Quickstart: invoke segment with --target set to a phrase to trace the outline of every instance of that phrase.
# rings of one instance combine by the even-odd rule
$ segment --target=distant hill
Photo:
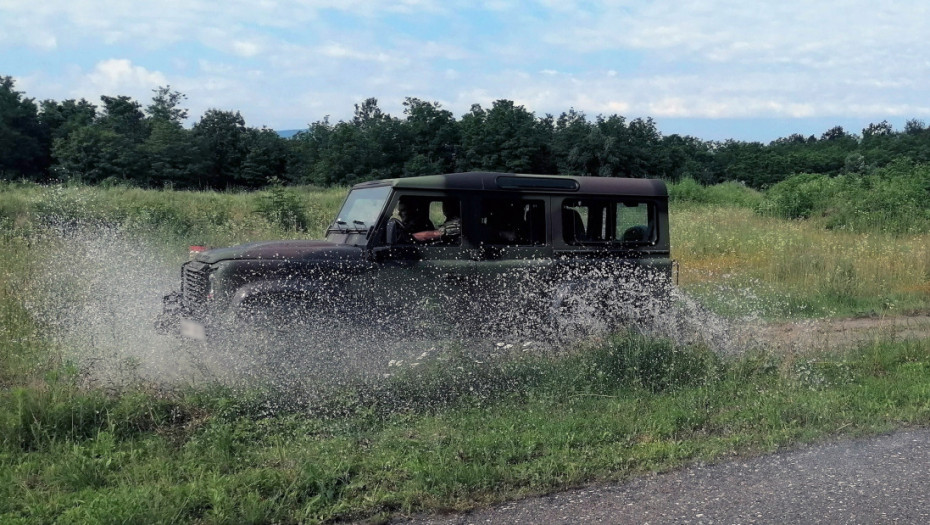
[[[290,138],[297,134],[298,133],[305,130],[296,129],[292,129],[294,130],[276,130],[276,131],[280,137],[285,138]]]

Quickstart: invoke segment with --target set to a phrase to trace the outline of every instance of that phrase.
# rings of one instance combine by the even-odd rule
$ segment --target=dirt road
[[[800,321],[759,325],[757,335],[762,340],[777,347],[800,349],[832,349],[846,347],[875,340],[905,340],[930,338],[930,315],[924,314],[917,315],[881,316]]]
[[[578,489],[544,497],[532,498],[462,515],[421,518],[397,523],[469,524],[492,523],[523,524],[576,524],[595,523],[636,524],[831,523],[930,523],[930,441],[930,429],[916,429],[878,437],[823,444],[749,460],[694,467],[617,484]]]

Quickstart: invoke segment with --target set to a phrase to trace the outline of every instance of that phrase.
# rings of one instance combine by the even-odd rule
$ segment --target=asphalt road
[[[877,437],[828,443],[757,458],[690,468],[616,484],[594,486],[537,498],[531,498],[461,515],[420,517],[403,523],[472,524],[584,524],[588,523],[681,524],[750,524],[754,523],[855,524],[891,523],[930,524],[930,429],[915,429]]]

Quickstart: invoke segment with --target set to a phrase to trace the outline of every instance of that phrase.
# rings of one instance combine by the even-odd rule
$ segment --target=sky
[[[511,100],[540,116],[557,115],[572,108],[594,119],[598,114],[654,119],[661,133],[691,135],[704,140],[731,139],[766,142],[795,133],[818,136],[837,124],[856,134],[870,123],[886,120],[899,130],[909,118],[930,122],[930,3],[923,0],[651,0],[541,0],[531,1],[491,0],[226,0],[222,2],[199,0],[0,0],[0,74],[14,77],[17,90],[36,100],[82,98],[98,104],[102,95],[127,95],[147,106],[156,87],[166,86],[185,94],[191,125],[209,108],[240,111],[248,126],[299,130],[328,116],[331,122],[351,119],[355,104],[374,96],[382,110],[402,119],[405,96],[439,103],[459,118],[475,104],[487,108],[497,99]]]

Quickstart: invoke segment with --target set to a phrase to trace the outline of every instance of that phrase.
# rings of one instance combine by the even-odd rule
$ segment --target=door
[[[469,227],[462,222],[463,201],[462,197],[436,193],[399,193],[392,202],[383,230],[383,242],[372,250],[375,267],[369,282],[369,292],[374,301],[373,315],[379,316],[379,321],[389,323],[399,329],[426,334],[443,334],[462,325],[473,294],[475,260],[468,239]]]
[[[480,298],[482,306],[478,313],[484,316],[483,325],[486,333],[499,337],[530,337],[540,330],[542,307],[547,304],[548,284],[553,263],[550,239],[551,234],[547,219],[549,206],[548,197],[509,193],[483,195],[477,204],[478,214],[477,220],[476,281],[477,288],[482,291]]]

